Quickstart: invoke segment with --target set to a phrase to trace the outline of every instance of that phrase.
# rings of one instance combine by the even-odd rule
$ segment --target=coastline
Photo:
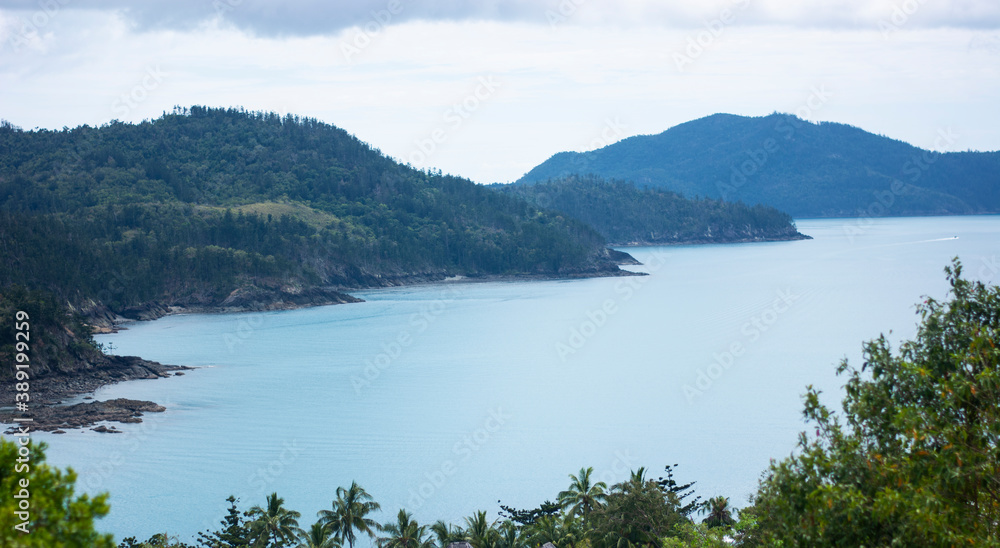
[[[795,236],[781,237],[745,238],[726,240],[702,239],[681,241],[677,242],[671,241],[638,241],[610,244],[616,247],[623,247],[627,248],[632,247],[682,246],[695,245],[721,245],[740,244],[786,242],[810,240],[814,237],[797,232]]]
[[[427,285],[582,279],[602,277],[644,276],[649,274],[627,270],[595,267],[590,269],[549,274],[456,275],[445,272],[410,274],[375,279],[376,283],[365,286],[347,287],[334,286],[306,288],[291,286],[267,289],[254,286],[237,288],[225,300],[215,305],[202,303],[182,304],[151,303],[124,311],[128,316],[112,313],[104,306],[94,302],[78,311],[85,314],[95,334],[109,334],[126,328],[125,324],[140,321],[151,321],[172,315],[195,314],[231,314],[260,311],[294,310],[313,307],[365,302],[347,292]],[[116,427],[99,424],[105,422],[139,423],[144,412],[164,412],[165,408],[153,402],[124,399],[85,402],[63,405],[64,400],[81,397],[89,401],[99,388],[125,381],[164,378],[177,375],[197,368],[183,365],[165,365],[134,356],[101,355],[103,363],[89,364],[78,373],[51,375],[36,380],[33,384],[34,430],[62,433],[66,430],[87,428],[104,433],[119,433]],[[686,245],[701,245],[723,243],[750,243],[764,241],[792,241],[812,238],[800,234],[797,238],[751,239],[736,241],[639,242],[613,245],[619,247]],[[605,254],[618,266],[643,264],[627,253],[613,249],[609,245]],[[12,410],[0,410],[0,423],[11,425]],[[12,426],[7,432],[17,431]]]

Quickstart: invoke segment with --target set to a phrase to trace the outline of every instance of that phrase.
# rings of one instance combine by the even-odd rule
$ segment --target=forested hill
[[[497,190],[523,197],[541,207],[547,207],[566,214],[591,225],[607,239],[617,245],[652,244],[719,243],[792,240],[809,238],[797,232],[792,217],[771,207],[708,199],[687,199],[673,192],[656,189],[641,189],[629,182],[605,180],[594,176],[571,177],[530,185],[494,185]]]
[[[429,174],[399,164],[342,130],[314,119],[192,106],[140,124],[112,123],[101,127],[24,131],[5,122],[0,129],[0,287],[13,283],[53,292],[73,304],[102,303],[119,313],[138,315],[151,304],[250,307],[342,298],[334,290],[456,275],[526,275],[565,276],[619,273],[599,233],[579,222],[543,211],[516,197],[497,193],[462,178]]]
[[[677,192],[688,197],[701,196],[773,206],[796,217],[960,214],[1000,212],[1000,152],[931,152],[850,126],[836,123],[811,123],[787,114],[753,117],[718,114],[679,125],[657,135],[632,137],[600,149],[584,153],[560,152],[524,175],[517,183],[533,183],[575,174],[593,174]],[[942,127],[937,133],[937,151],[963,150],[962,136]]]

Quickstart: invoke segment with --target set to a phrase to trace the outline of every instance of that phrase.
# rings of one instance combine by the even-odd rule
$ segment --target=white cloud
[[[7,0],[0,3],[0,9],[15,11],[25,20],[44,19],[62,10],[79,9],[120,13],[140,30],[191,30],[213,20],[262,36],[302,36],[335,34],[346,28],[385,23],[396,24],[411,21],[478,21],[521,22],[550,25],[618,25],[634,27],[656,26],[691,28],[717,18],[725,8],[745,12],[740,24],[772,26],[787,25],[798,27],[873,28],[886,21],[906,19],[906,24],[918,28],[1000,28],[1000,3],[990,0],[680,0],[668,2],[660,0],[349,0],[300,0],[277,2],[269,0],[91,0],[85,3],[69,0]]]
[[[49,18],[41,47],[0,51],[0,116],[26,128],[102,124],[114,118],[133,120],[155,117],[177,105],[235,106],[312,116],[344,128],[396,158],[410,160],[417,144],[441,127],[448,131],[424,165],[486,182],[513,180],[557,151],[587,149],[604,134],[620,137],[662,131],[679,123],[718,112],[763,116],[773,111],[795,112],[817,86],[827,86],[835,95],[811,118],[839,121],[929,147],[938,128],[950,126],[962,135],[961,148],[1000,149],[1000,137],[991,121],[999,118],[995,98],[1000,95],[996,32],[955,28],[927,29],[912,22],[886,38],[875,25],[852,28],[799,28],[789,25],[729,25],[704,46],[694,62],[679,71],[672,57],[700,37],[702,26],[668,27],[597,24],[587,2],[574,14],[581,22],[555,25],[501,20],[499,16],[486,21],[414,20],[378,28],[358,52],[345,56],[344,44],[352,45],[365,28],[349,27],[333,33],[277,38],[250,34],[212,20],[186,30],[168,28],[139,30],[127,17],[94,10],[64,10]],[[480,77],[494,77],[501,85],[456,127],[445,119],[450,109],[475,93]],[[637,16],[646,4],[631,1],[621,19]],[[0,27],[9,28],[11,12],[0,12]],[[621,135],[605,130],[615,120],[623,129]],[[779,4],[771,1],[758,9],[778,10]],[[682,3],[695,19],[700,9]],[[747,7],[740,20],[756,17]]]

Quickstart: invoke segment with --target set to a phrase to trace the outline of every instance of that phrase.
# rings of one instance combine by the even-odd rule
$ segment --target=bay
[[[319,510],[329,508],[337,488],[356,480],[383,505],[382,522],[407,507],[422,524],[441,519],[455,523],[479,509],[496,516],[498,503],[532,508],[568,486],[568,475],[587,465],[608,485],[628,478],[629,471],[644,465],[654,478],[668,464],[677,464],[675,479],[693,482],[702,497],[724,495],[741,508],[770,459],[789,455],[803,429],[801,396],[810,384],[822,389],[829,404],[840,402],[842,381],[833,372],[842,358],[859,365],[862,342],[884,333],[895,343],[916,333],[915,305],[925,295],[943,299],[948,291],[942,268],[958,255],[964,262],[967,276],[996,283],[1000,276],[1000,216],[799,220],[799,230],[814,240],[756,244],[629,248],[649,276],[571,280],[440,284],[355,292],[365,303],[276,312],[223,315],[180,315],[128,325],[128,330],[96,338],[117,353],[200,368],[169,379],[128,382],[100,389],[96,399],[123,397],[153,400],[168,407],[115,435],[75,430],[62,435],[34,434],[50,444],[49,461],[78,471],[78,488],[91,493],[110,491],[112,511],[97,527],[121,537],[165,532],[190,540],[197,531],[217,528],[232,493],[245,509],[277,491],[308,527]]]

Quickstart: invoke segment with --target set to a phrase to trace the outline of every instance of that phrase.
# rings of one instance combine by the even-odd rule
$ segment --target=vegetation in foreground
[[[952,288],[949,301],[927,300],[918,307],[922,321],[916,338],[893,353],[884,337],[865,343],[864,363],[859,369],[842,362],[838,371],[848,377],[842,416],[825,407],[811,387],[806,395],[804,414],[816,432],[801,434],[799,451],[768,469],[749,505],[737,512],[723,496],[702,501],[693,495],[692,483],[678,484],[669,465],[663,478],[649,479],[644,469],[633,471],[629,480],[610,486],[592,480],[592,468],[581,469],[554,501],[525,510],[501,506],[500,518],[491,522],[484,511],[474,513],[460,526],[445,523],[419,524],[403,509],[390,522],[379,525],[372,517],[381,506],[358,484],[338,489],[330,510],[323,510],[306,530],[300,514],[286,507],[277,493],[268,496],[264,504],[241,512],[234,497],[219,530],[200,533],[196,546],[218,548],[245,547],[354,547],[360,537],[371,537],[380,548],[446,548],[451,542],[468,541],[473,548],[536,548],[550,542],[559,548],[586,548],[768,546],[996,546],[1000,541],[1000,333],[1000,288],[962,279],[960,262],[945,270]],[[13,529],[14,499],[2,498],[0,546],[110,546],[110,537],[94,532],[93,520],[107,514],[106,496],[73,496],[74,474],[36,465],[29,474],[35,508],[30,527],[36,533],[27,536]],[[143,542],[130,537],[119,544],[120,548],[156,547],[188,548],[186,544],[161,533]],[[0,472],[0,489],[11,494],[20,478],[6,465]],[[3,463],[12,462],[18,448],[12,442],[0,441]],[[42,445],[31,448],[34,463],[43,462]]]

